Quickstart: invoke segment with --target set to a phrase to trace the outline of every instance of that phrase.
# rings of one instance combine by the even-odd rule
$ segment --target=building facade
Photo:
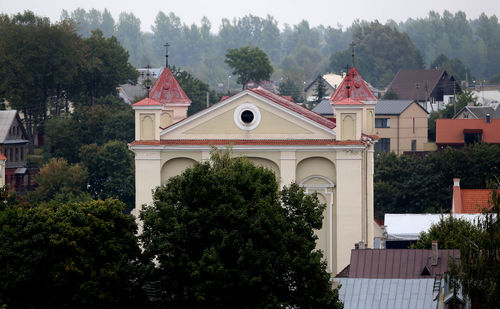
[[[354,88],[355,78],[346,81],[336,90],[344,92],[331,102],[342,122],[337,124],[263,88],[247,89],[187,118],[188,99],[169,70],[165,69],[155,85],[149,97],[133,105],[136,116],[136,140],[129,145],[135,156],[136,178],[136,207],[133,212],[137,217],[142,205],[152,203],[152,189],[167,184],[169,178],[177,175],[197,162],[210,160],[211,147],[231,148],[234,155],[247,157],[256,164],[272,170],[282,186],[295,182],[299,184],[309,193],[316,192],[321,202],[326,204],[322,229],[316,232],[319,238],[317,245],[324,253],[330,273],[334,274],[349,263],[350,250],[361,240],[371,247],[373,242],[373,194],[374,112],[376,101],[367,96],[354,98],[359,92],[348,90]],[[357,78],[357,72],[354,68],[351,74]]]

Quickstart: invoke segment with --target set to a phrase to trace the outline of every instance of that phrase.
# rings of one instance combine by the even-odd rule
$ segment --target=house
[[[479,214],[486,210],[491,208],[489,201],[493,192],[493,189],[461,189],[460,184],[460,178],[454,178],[453,194],[452,205],[452,214]]]
[[[138,99],[142,98],[147,95],[148,90],[147,86],[151,87],[154,82],[160,75],[164,68],[148,68],[138,68],[139,76],[136,84],[123,84],[118,87],[118,95],[125,103],[130,104],[134,103]]]
[[[432,250],[412,249],[379,250],[367,249],[352,250],[349,266],[333,279],[336,284],[340,284],[339,297],[346,309],[353,308],[447,308],[451,305],[467,306],[461,291],[452,291],[444,279],[447,274],[450,260],[458,261],[460,257],[459,250],[438,250],[436,241]]]
[[[458,147],[478,142],[483,142],[495,144],[500,144],[500,119],[491,119],[489,116],[484,119],[437,119],[436,124],[436,143],[438,147],[443,148],[447,146]]]
[[[325,87],[326,92],[325,93],[325,97],[330,97],[341,83],[344,77],[345,76],[329,73],[315,79],[305,87],[304,92],[304,96],[307,102],[316,101],[316,96],[315,94],[318,82],[318,78],[323,78],[323,83]]]
[[[24,189],[25,185],[30,184],[31,180],[29,172],[27,168],[27,158],[29,142],[28,134],[27,133],[16,110],[7,110],[3,111],[0,111],[0,145],[3,156],[7,158],[5,165],[5,184],[6,184],[15,189]]]
[[[490,119],[500,119],[500,108],[498,108],[499,103],[491,106],[466,106],[459,111],[457,113],[453,118],[456,119],[486,119],[489,114]]]
[[[425,142],[427,144],[427,127],[428,129],[427,111],[419,105],[416,101],[410,100],[379,100],[375,109],[375,134],[380,138],[375,147],[375,152],[393,152],[400,154],[406,152],[423,151]],[[332,120],[335,118],[327,100],[322,100],[312,111]]]
[[[137,218],[141,205],[152,203],[152,189],[158,186],[165,185],[170,177],[177,175],[196,162],[210,160],[211,145],[221,148],[231,147],[234,154],[248,157],[254,163],[272,170],[282,186],[295,181],[309,193],[316,192],[321,202],[327,205],[324,215],[323,228],[316,232],[319,238],[317,246],[324,251],[328,272],[335,274],[349,263],[350,249],[361,240],[372,247],[374,231],[373,215],[373,149],[375,141],[374,112],[376,100],[364,83],[354,67],[348,76],[337,89],[337,94],[330,103],[338,118],[337,124],[313,112],[261,87],[246,89],[189,117],[187,111],[190,101],[167,67],[162,73],[147,98],[132,105],[135,112],[135,141],[128,145],[135,155],[136,207],[132,212]]]
[[[452,75],[448,74],[445,70],[439,69],[402,69],[397,72],[394,78],[387,88],[389,92],[395,94],[398,100],[413,100],[418,102],[424,106],[427,111],[435,109],[440,109],[448,102],[444,99],[448,96],[453,96],[461,91],[461,87]]]

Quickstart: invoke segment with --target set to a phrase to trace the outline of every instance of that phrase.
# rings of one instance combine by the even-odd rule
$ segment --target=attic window
[[[261,116],[259,109],[255,105],[248,103],[244,103],[237,107],[234,112],[234,122],[240,129],[248,131],[254,129],[260,124]]]
[[[431,275],[430,271],[427,266],[425,266],[421,273],[421,276],[429,276]]]

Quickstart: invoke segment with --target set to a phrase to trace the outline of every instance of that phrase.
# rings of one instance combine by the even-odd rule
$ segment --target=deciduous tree
[[[245,46],[238,49],[232,48],[227,50],[225,63],[229,65],[232,69],[232,74],[238,75],[237,82],[244,86],[251,81],[258,83],[263,80],[268,80],[273,72],[273,68],[268,57],[260,48],[256,47]]]

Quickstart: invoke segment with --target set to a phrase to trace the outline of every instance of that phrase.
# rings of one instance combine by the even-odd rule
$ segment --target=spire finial
[[[348,45],[351,47],[352,57],[352,66],[355,67],[355,49],[354,49],[356,45],[354,42],[352,42]]]
[[[166,56],[165,54],[166,60],[166,68],[170,67],[169,66],[168,59],[169,56],[168,55],[168,48],[170,45],[167,41],[164,45],[164,46],[166,50]]]

